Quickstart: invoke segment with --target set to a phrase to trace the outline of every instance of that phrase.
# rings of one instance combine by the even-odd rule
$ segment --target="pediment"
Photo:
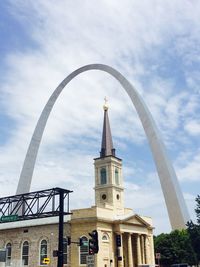
[[[131,216],[122,220],[124,224],[125,223],[134,225],[143,226],[151,226],[148,221],[147,221],[143,218],[136,214],[135,214]]]

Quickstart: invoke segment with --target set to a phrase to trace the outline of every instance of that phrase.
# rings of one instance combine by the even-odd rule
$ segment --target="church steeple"
[[[105,96],[104,101],[105,99],[105,103],[103,107],[104,111],[104,117],[103,126],[102,139],[100,155],[100,158],[102,158],[106,156],[115,156],[115,149],[113,148],[113,144],[111,132],[109,120],[108,113],[108,109],[107,100]]]
[[[103,126],[102,141],[101,148],[100,157],[94,159],[95,173],[95,205],[98,207],[105,208],[113,211],[118,215],[124,214],[124,193],[122,171],[122,160],[115,156],[115,150],[113,147],[112,137],[111,133],[109,120],[108,115],[108,109],[107,100],[105,97],[105,103],[103,107],[104,109],[104,117]]]

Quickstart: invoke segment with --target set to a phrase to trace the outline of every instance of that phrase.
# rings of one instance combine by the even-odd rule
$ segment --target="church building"
[[[112,138],[108,114],[108,107],[105,102],[104,109],[104,115],[102,139],[101,149],[99,157],[94,159],[95,179],[95,205],[89,208],[72,210],[72,216],[65,216],[64,225],[64,237],[70,236],[71,241],[77,241],[81,237],[85,245],[79,246],[73,242],[69,246],[65,237],[64,241],[64,267],[82,267],[87,266],[87,257],[89,253],[87,242],[90,238],[89,233],[97,229],[99,244],[99,251],[95,256],[95,267],[137,267],[143,265],[154,265],[153,227],[151,218],[135,214],[132,209],[124,207],[124,190],[122,170],[122,160],[116,156],[116,152],[113,146]],[[21,266],[34,267],[46,266],[57,267],[57,258],[53,256],[53,251],[57,249],[58,243],[58,217],[47,218],[22,221],[18,221],[0,224],[0,249],[6,248],[7,250],[5,266],[12,266],[17,267]],[[44,258],[49,258],[49,263],[44,263]]]

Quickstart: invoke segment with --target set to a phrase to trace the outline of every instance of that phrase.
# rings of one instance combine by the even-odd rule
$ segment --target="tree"
[[[196,209],[195,209],[197,220],[198,225],[200,225],[200,195],[198,195],[195,200],[196,202]]]
[[[192,221],[192,220],[187,223],[187,230],[189,235],[190,241],[192,245],[194,251],[196,255],[196,265],[199,265],[200,259],[200,195],[198,195],[195,200],[196,202],[196,206],[195,210],[197,219],[197,224],[194,224]]]
[[[173,252],[169,248],[173,247],[172,246],[169,234],[165,234],[163,233],[154,238],[154,242],[155,252],[161,254],[161,258],[160,261],[161,265],[168,266],[172,264],[174,256],[173,257]]]
[[[154,238],[154,241],[155,251],[160,253],[161,255],[160,264],[163,266],[170,266],[171,264],[178,263],[187,263],[190,265],[192,265],[196,263],[196,257],[192,247],[191,244],[189,236],[187,230],[175,230],[168,234],[162,234]]]
[[[161,253],[160,265],[167,267],[172,264],[179,263],[187,263],[190,265],[198,265],[200,262],[200,195],[198,195],[196,199],[196,206],[195,210],[197,218],[197,225],[190,220],[187,224],[187,230],[175,230],[168,234],[163,233],[154,238],[154,245],[156,253]]]
[[[187,224],[187,229],[189,236],[191,244],[196,255],[196,260],[195,265],[198,265],[200,261],[200,225],[197,225],[195,224],[191,221],[190,220]]]

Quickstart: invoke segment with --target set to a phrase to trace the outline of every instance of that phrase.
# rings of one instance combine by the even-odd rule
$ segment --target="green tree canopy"
[[[197,219],[197,222],[199,226],[200,224],[200,195],[198,195],[195,200],[196,202],[196,207],[195,211]]]
[[[196,259],[195,254],[191,245],[191,244],[187,230],[175,230],[168,234],[161,234],[156,237],[155,237],[154,241],[155,249],[156,252],[161,254],[161,257],[160,262],[162,266],[170,266],[171,264],[180,263],[187,263],[190,265],[192,265],[196,263]]]
[[[196,202],[196,209],[195,209],[197,220],[197,224],[196,224],[191,221],[188,222],[187,225],[188,228],[187,229],[189,235],[190,241],[192,245],[194,251],[196,255],[196,265],[198,265],[200,261],[200,196],[199,194],[195,200]]]

